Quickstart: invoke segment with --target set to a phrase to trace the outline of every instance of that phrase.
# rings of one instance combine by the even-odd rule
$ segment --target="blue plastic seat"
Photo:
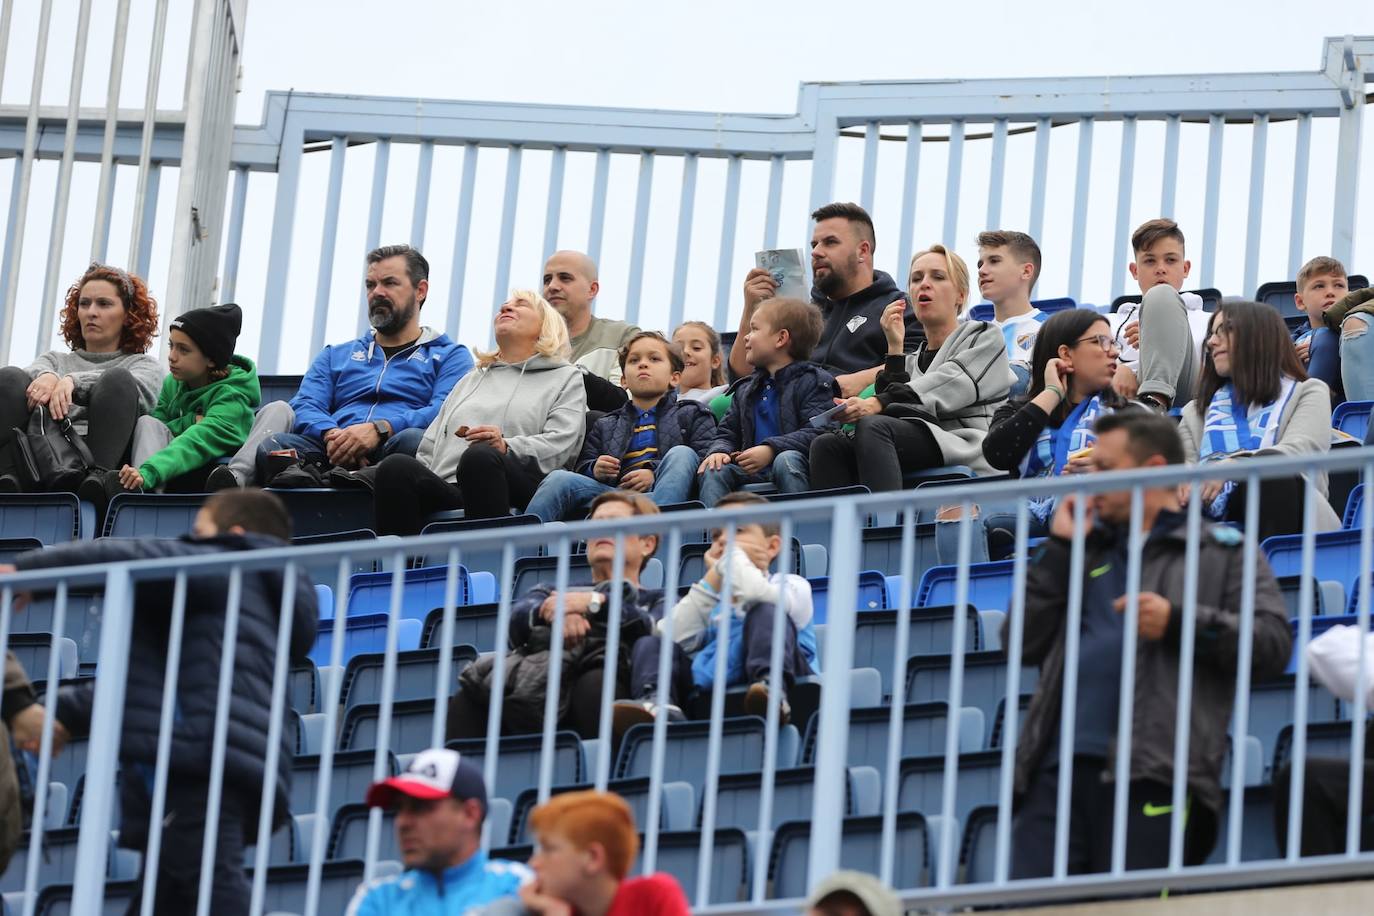
[[[734,773],[720,776],[716,799],[715,822],[718,827],[736,827],[749,832],[758,829],[759,809],[762,791],[762,773]],[[776,770],[774,776],[774,790],[771,827],[775,829],[786,821],[810,818],[814,794],[815,769],[809,766]],[[699,830],[704,822],[705,799],[703,795],[696,812],[694,824]],[[853,796],[846,776],[844,814],[852,813]]]
[[[731,903],[744,899],[750,864],[750,844],[743,831],[728,828],[716,830],[710,856],[710,877],[707,904]],[[675,878],[684,891],[688,901],[694,903],[698,876],[700,832],[659,832],[656,869]],[[643,841],[631,874],[637,874],[642,870]]]
[[[803,898],[808,890],[809,840],[811,825],[810,820],[795,820],[780,826],[774,836],[771,859],[772,898]],[[901,812],[897,814],[893,888],[900,890],[924,886],[928,880],[929,852],[925,818],[919,813]],[[846,817],[841,825],[840,868],[874,873],[881,859],[883,820],[882,816]]]
[[[96,536],[94,509],[88,504],[82,505],[75,495],[66,493],[31,493],[27,494],[0,494],[0,539],[31,538],[46,546]]]
[[[493,603],[467,606],[455,608],[453,644],[473,646],[479,653],[490,652],[496,650],[497,638],[496,626],[499,606]],[[425,648],[439,648],[442,635],[443,608],[435,608],[425,619],[422,633],[421,646]]]
[[[336,809],[330,830],[326,856],[327,860],[364,859],[366,854],[366,840],[371,808],[364,804],[352,803]],[[400,861],[400,851],[394,827],[395,811],[383,810],[377,857],[381,861]]]
[[[465,519],[461,509],[432,514],[420,533],[424,535],[439,533],[489,529],[542,524],[537,516],[527,514],[506,516],[490,519]],[[470,570],[487,572],[500,576],[504,544],[492,543],[486,546],[475,545],[463,548],[460,553],[460,562]],[[424,555],[419,561],[420,566],[445,565],[448,561],[448,550],[442,549]],[[542,555],[543,551],[536,545],[516,545],[515,557]]]
[[[1332,428],[1347,433],[1362,442],[1367,434],[1371,409],[1374,409],[1374,401],[1347,401],[1334,408],[1332,415]]]
[[[1005,696],[998,702],[992,722],[987,746],[989,750],[1001,748],[1003,739],[1006,734],[1006,700]],[[1024,692],[1018,695],[1017,706],[1017,736],[1021,734],[1021,726],[1034,694]]]
[[[1357,529],[1362,525],[1364,484],[1360,483],[1353,487],[1348,495],[1343,515],[1342,527],[1346,529]]]
[[[660,829],[668,831],[693,828],[695,812],[690,806],[695,797],[684,784],[679,786],[683,793],[670,793],[667,786],[660,794]],[[533,786],[519,793],[513,804],[509,838],[493,836],[493,843],[517,845],[533,842],[534,838],[529,829],[529,817],[538,803],[538,788]],[[636,824],[642,827],[646,823],[650,797],[650,780],[646,777],[632,779],[607,781],[606,791],[616,794],[630,806]],[[594,789],[594,783],[553,785],[550,790],[551,795]],[[718,821],[721,826],[736,826],[730,823]],[[679,806],[678,801],[687,802]]]
[[[1243,803],[1240,860],[1245,862],[1276,859],[1282,854],[1278,847],[1274,827],[1273,790],[1267,785],[1247,787],[1243,791]],[[1229,832],[1230,791],[1222,793],[1222,805],[1217,817],[1217,840],[1205,864],[1223,864],[1226,860]]]
[[[343,658],[345,664],[356,654],[384,652],[386,648],[386,636],[389,619],[385,613],[346,618]],[[314,645],[308,656],[317,666],[330,664],[333,639],[333,619],[321,620]],[[400,618],[397,622],[397,647],[400,652],[419,648],[422,625],[420,620]]]
[[[1349,720],[1334,722],[1307,722],[1306,759],[1321,757],[1349,760],[1351,745],[1351,724]],[[1291,723],[1284,726],[1278,733],[1271,770],[1271,778],[1276,777],[1280,769],[1291,761],[1294,737],[1294,727]]]
[[[1000,750],[960,754],[956,761],[957,773],[954,814],[961,825],[971,811],[978,806],[996,803],[1002,753]],[[918,811],[929,817],[942,814],[944,758],[942,754],[924,757],[904,759],[901,763],[897,804],[900,811]]]
[[[376,530],[372,491],[365,489],[344,490],[320,488],[300,489],[268,489],[283,500],[292,519],[293,531],[296,536],[313,536],[363,530]]]
[[[965,865],[964,882],[972,884],[991,882],[995,876],[996,833],[998,809],[994,806],[981,806],[971,811],[965,823],[961,851],[961,859]]]
[[[1300,615],[1301,592],[1303,581],[1299,574],[1289,576],[1281,576],[1276,579],[1285,602],[1290,620],[1297,619]],[[1323,591],[1318,581],[1314,578],[1309,577],[1312,590],[1313,609],[1312,613],[1317,616],[1323,616],[1326,612]]]
[[[901,571],[902,525],[863,528],[861,545],[860,568],[877,570],[887,576],[899,576]],[[916,576],[938,563],[935,530],[935,523],[916,524],[913,531],[914,551],[913,568]]]
[[[1257,738],[1260,742],[1265,768],[1270,766],[1278,747],[1281,733],[1293,720],[1295,709],[1295,679],[1291,674],[1273,680],[1251,685],[1247,729],[1248,734]],[[1339,717],[1339,711],[1335,697],[1321,685],[1311,682],[1308,691],[1308,721],[1315,723],[1335,722]]]
[[[883,574],[875,570],[862,570],[859,574],[857,593],[857,607],[860,612],[865,612],[884,609],[888,604],[886,579]],[[830,576],[807,579],[811,586],[813,607],[813,624],[825,624],[828,617],[828,596]]]
[[[1032,306],[1047,314],[1078,307],[1078,303],[1072,297],[1057,297],[1048,299],[1030,301]],[[995,316],[995,305],[990,302],[981,302],[971,307],[969,314],[972,319],[987,321],[993,320]]]
[[[54,637],[49,633],[12,633],[9,638],[8,649],[13,652],[30,678],[46,678],[49,670],[50,655]],[[72,678],[78,674],[78,652],[76,642],[68,637],[56,637],[59,662],[59,679]]]
[[[432,699],[397,702],[393,704],[391,716],[391,732],[387,747],[389,751],[398,754],[417,753],[432,746],[432,726],[436,700]],[[381,708],[379,704],[358,704],[349,709],[343,719],[338,747],[340,751],[348,750],[373,749],[378,745]],[[446,705],[447,697],[440,701]]]
[[[261,394],[260,404],[265,405],[274,401],[290,401],[298,392],[303,376],[295,375],[258,375]]]
[[[306,892],[309,870],[309,864],[294,864],[268,868],[263,912],[301,913],[305,912]],[[319,888],[319,913],[345,913],[363,877],[364,863],[359,860],[342,860],[324,863]],[[253,873],[249,869],[249,879],[251,883]]]
[[[422,648],[397,653],[394,686],[394,701],[430,699],[431,703],[436,694],[436,679],[440,658],[440,648],[426,649]],[[369,653],[351,657],[346,666],[342,681],[341,704],[346,711],[359,704],[378,703],[382,697],[385,653]],[[442,695],[451,696],[455,691],[459,674],[479,656],[472,646],[454,645],[451,650],[450,683],[442,689]]]
[[[405,570],[400,613],[403,618],[423,621],[432,610],[444,607],[449,571],[447,567],[440,566]],[[393,578],[392,572],[357,573],[351,577],[348,604],[348,617],[389,613]],[[483,574],[476,576],[460,565],[457,572],[456,604],[464,605],[494,601],[494,581]]]
[[[35,912],[36,916],[70,916],[74,911],[71,905],[74,888],[72,884],[51,884],[41,890],[36,901]],[[123,916],[135,892],[135,881],[106,881],[104,889],[104,898],[100,916]]]
[[[102,534],[106,537],[129,538],[177,538],[189,532],[205,498],[202,494],[125,493],[116,494],[108,505]]]
[[[1338,530],[1317,533],[1314,537],[1314,563],[1312,574],[1320,581],[1335,581],[1343,584],[1351,582],[1359,572],[1360,530]],[[1279,535],[1265,539],[1261,546],[1276,577],[1301,575],[1302,571],[1302,535]]]
[[[981,629],[978,616],[966,609],[962,615],[956,615],[955,608],[951,607],[912,608],[908,630],[907,656],[912,657],[949,652],[952,646],[956,621],[960,616],[964,622],[966,651],[971,655],[981,648]],[[899,612],[894,610],[881,610],[856,615],[853,664],[855,668],[872,667],[879,671],[884,696],[891,696],[899,690],[901,681],[893,674],[894,650]],[[944,699],[932,696],[925,699]]]
[[[1005,560],[970,564],[968,571],[968,601],[979,610],[1008,610],[1011,594],[1014,560]],[[916,606],[954,605],[957,580],[957,567],[952,564],[928,568],[920,579],[915,600]]]
[[[830,519],[828,513],[825,517],[801,518],[794,519],[792,535],[804,544],[820,544],[828,547],[831,541]],[[780,503],[838,497],[861,495],[871,492],[866,486],[857,485],[823,490],[813,490],[795,494],[769,493],[765,496],[770,503]]]
[[[988,723],[993,723],[999,703],[1005,700],[1007,683],[1007,661],[1002,652],[978,652],[965,655],[962,694],[962,704],[982,710]],[[945,655],[912,656],[907,666],[905,695],[907,703],[922,703],[948,699],[952,657]],[[1022,666],[1017,690],[1021,693],[1032,693],[1038,683],[1039,671],[1035,666]]]
[[[886,772],[891,713],[887,706],[850,710],[846,761],[848,766],[870,766],[882,774]],[[950,720],[948,703],[943,702],[907,704],[903,710],[899,758],[907,758],[943,754]],[[982,750],[985,725],[983,714],[978,709],[966,707],[959,711],[960,751]],[[818,745],[823,736],[819,736],[819,717],[812,718],[803,741],[802,765],[814,764]]]
[[[301,662],[293,663],[288,674],[287,696],[289,707],[300,714],[307,714],[321,711],[322,701],[321,683],[318,669],[315,663],[308,658]]]
[[[42,837],[43,845],[39,860],[36,888],[41,889],[49,885],[71,883],[75,877],[76,854],[79,831],[76,827],[45,830]],[[5,872],[0,875],[0,893],[10,893],[24,890],[25,885],[30,833],[25,830]]]
[[[331,819],[343,806],[363,802],[368,788],[374,781],[375,752],[371,749],[338,752],[333,756],[331,778],[327,807],[324,812],[316,812],[317,795],[321,774],[321,759],[319,755],[298,756],[291,763],[292,781],[289,799],[290,813],[296,815],[316,813]],[[383,779],[395,775],[400,771],[394,749],[387,752]]]
[[[543,739],[541,734],[502,736],[498,746],[499,765],[494,785],[489,787],[489,795],[507,799],[517,799],[527,789],[538,786]],[[586,757],[581,741],[576,732],[560,731],[555,733],[552,785],[580,785],[586,778]],[[445,747],[459,751],[468,761],[480,768],[485,764],[486,738],[450,740]]]
[[[707,770],[708,721],[691,721],[668,724],[663,780],[688,782],[699,790]],[[722,736],[719,773],[756,772],[762,769],[764,754],[765,722],[759,717],[744,716],[725,719],[722,724]],[[647,723],[634,726],[625,732],[612,773],[618,779],[649,775],[653,740],[653,726]]]

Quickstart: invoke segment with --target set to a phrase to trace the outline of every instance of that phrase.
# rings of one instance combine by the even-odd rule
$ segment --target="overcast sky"
[[[1311,0],[1300,7],[1274,1],[1153,6],[1044,2],[956,4],[795,2],[789,4],[710,0],[687,4],[513,0],[497,4],[345,0],[249,1],[237,122],[256,125],[269,90],[742,112],[791,113],[803,81],[924,79],[1316,70],[1325,35],[1374,34],[1374,5],[1344,0]],[[320,219],[329,154],[305,156],[289,280],[284,369],[303,370],[317,282]],[[504,170],[499,153],[483,153],[459,326],[446,328],[471,344],[485,344],[496,292],[492,268]],[[331,340],[355,333],[372,150],[361,146],[348,155],[328,328]],[[1091,218],[1083,300],[1102,303],[1111,295],[1119,127],[1107,123],[1095,133]],[[641,317],[647,326],[666,320],[676,234],[680,163],[663,158],[657,164]],[[445,325],[461,156],[456,149],[436,153],[425,248],[435,267],[428,323]],[[687,311],[714,309],[724,166],[701,161]],[[256,353],[274,187],[272,175],[253,176],[237,298],[250,316],[240,349]],[[1056,129],[1044,243],[1048,260],[1038,296],[1064,293],[1076,128]],[[613,166],[599,313],[623,315],[636,165],[629,159]],[[1262,280],[1285,276],[1291,188],[1292,125],[1275,124],[1270,130]],[[1228,131],[1217,283],[1228,293],[1241,283],[1250,142]],[[525,154],[512,284],[538,283],[547,181],[547,154]],[[894,270],[909,253],[896,251],[904,144],[883,144],[878,201],[879,265]],[[35,172],[21,284],[24,303],[41,296],[54,163]],[[986,205],[987,143],[967,145],[957,239],[946,239],[970,259]],[[37,0],[18,0],[0,102],[21,105],[28,97]],[[1314,127],[1307,246],[1315,254],[1330,241],[1331,170],[1325,160],[1335,131]],[[1178,217],[1200,244],[1206,127],[1183,131]],[[407,240],[414,197],[415,149],[397,145],[392,154],[382,241]],[[924,144],[915,242],[936,241],[944,224],[944,144]],[[746,169],[732,274],[742,275],[761,239],[766,167]],[[1141,125],[1131,221],[1158,215],[1161,131]],[[43,101],[61,105],[69,82],[75,0],[58,0]],[[586,243],[590,164],[570,155],[559,243],[579,248]],[[62,276],[78,275],[89,255],[92,178],[77,171]],[[1003,226],[1023,228],[1029,213],[1030,139],[1009,145]],[[122,105],[141,107],[152,1],[136,0]],[[183,74],[190,3],[173,2],[161,102],[174,108]],[[103,105],[109,50],[98,24],[112,20],[113,0],[100,0],[82,97],[87,105]],[[788,168],[781,244],[803,246],[808,169]],[[119,262],[128,248],[133,176],[121,169],[109,258]],[[843,143],[835,196],[857,199],[860,142]],[[20,304],[14,358],[32,353],[37,310]],[[1374,244],[1374,179],[1361,187],[1360,248]],[[170,229],[160,228],[150,279],[165,282]],[[165,170],[159,210],[165,228],[175,196],[175,170]],[[0,161],[0,208],[9,208],[10,164]],[[1374,132],[1367,116],[1364,161],[1372,161]]]

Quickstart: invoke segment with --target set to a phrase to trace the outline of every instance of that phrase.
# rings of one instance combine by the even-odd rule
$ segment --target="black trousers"
[[[118,469],[123,465],[127,456],[135,424],[142,411],[137,384],[132,374],[124,368],[112,368],[104,371],[90,391],[84,419],[88,427],[84,440],[97,466],[106,469]],[[13,428],[26,429],[32,412],[27,405],[25,393],[31,381],[24,370],[14,367],[0,368],[0,474],[15,474],[18,466],[18,456],[13,443]]]
[[[1260,516],[1257,522],[1257,536],[1260,541],[1274,535],[1297,534],[1302,532],[1306,491],[1305,482],[1301,476],[1261,479],[1259,500]],[[1246,520],[1247,483],[1238,480],[1227,501],[1224,520],[1244,525]]]
[[[827,489],[862,484],[874,491],[889,491],[903,489],[903,473],[945,465],[943,455],[930,430],[924,422],[879,414],[860,418],[851,437],[840,432],[826,433],[814,439],[810,451],[810,478],[813,489]]]
[[[604,671],[598,666],[578,674],[572,681],[569,707],[558,726],[570,728],[585,740],[594,740],[599,736],[600,708]],[[460,686],[450,700],[447,717],[446,740],[469,738],[483,738],[487,737],[489,706],[477,696]],[[503,717],[502,734],[513,734]],[[616,691],[618,696],[624,691]]]
[[[1346,835],[1349,816],[1348,795],[1350,780],[1350,760],[1336,758],[1309,758],[1306,763],[1303,791],[1302,832],[1299,853],[1304,856],[1343,854],[1346,850]],[[1291,764],[1285,764],[1274,776],[1274,823],[1280,856],[1286,853],[1288,840],[1288,813],[1291,789]],[[1374,825],[1370,822],[1374,814],[1374,761],[1367,758],[1363,764],[1363,781],[1360,850],[1374,849]]]
[[[419,533],[427,517],[436,511],[464,508],[467,518],[493,518],[507,515],[512,507],[523,508],[533,495],[543,477],[508,451],[504,454],[489,446],[475,445],[468,448],[460,458],[455,482],[444,481],[411,455],[391,454],[378,465],[374,486],[375,515],[379,534],[411,535]]]
[[[631,648],[630,687],[630,696],[637,700],[657,702],[658,693],[659,656],[663,637],[655,635],[639,637]],[[691,694],[693,686],[690,656],[674,641],[670,649],[671,654],[668,696],[668,703],[682,708]]]
[[[182,916],[195,912],[198,901],[208,782],[178,777],[169,779],[159,857],[154,912],[160,916]],[[238,916],[249,913],[251,889],[244,867],[244,825],[246,816],[257,817],[257,811],[248,812],[240,798],[227,787],[222,797],[218,824],[210,910],[211,916]],[[144,877],[141,871],[127,913],[132,916],[140,912]],[[140,848],[146,849],[146,843],[139,843]]]
[[[1067,874],[1085,874],[1111,870],[1114,791],[1114,783],[1104,780],[1105,759],[1097,757],[1075,757],[1071,792]],[[1042,767],[1034,776],[1015,813],[1012,826],[1011,873],[1012,878],[1046,877],[1053,873],[1058,774],[1058,767]],[[1126,869],[1164,868],[1168,865],[1172,796],[1171,786],[1151,781],[1136,781],[1131,784],[1128,800],[1126,835]],[[1184,834],[1184,864],[1197,864],[1205,860],[1215,840],[1215,817],[1207,808],[1190,802]]]

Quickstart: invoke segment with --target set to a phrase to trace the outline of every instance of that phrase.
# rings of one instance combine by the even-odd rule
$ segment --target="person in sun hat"
[[[522,864],[490,859],[481,849],[481,830],[488,808],[486,786],[480,769],[455,750],[435,748],[418,753],[402,774],[375,783],[366,791],[366,804],[394,811],[397,842],[405,872],[361,884],[347,910],[348,916],[379,916],[383,914],[480,914],[488,904],[514,897],[521,884],[532,878],[530,870]]]
[[[862,872],[850,870],[835,871],[815,888],[809,899],[806,912],[810,916],[901,916],[902,908],[895,894],[875,876]]]

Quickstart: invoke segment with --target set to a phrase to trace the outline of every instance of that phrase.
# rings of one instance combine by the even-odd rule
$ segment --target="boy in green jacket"
[[[169,331],[168,361],[170,374],[164,381],[155,409],[138,420],[133,435],[131,464],[103,476],[104,501],[120,492],[162,490],[170,485],[176,491],[199,492],[216,458],[237,451],[246,440],[261,396],[256,366],[247,358],[233,352],[241,328],[242,312],[235,303],[188,311],[172,320]]]

